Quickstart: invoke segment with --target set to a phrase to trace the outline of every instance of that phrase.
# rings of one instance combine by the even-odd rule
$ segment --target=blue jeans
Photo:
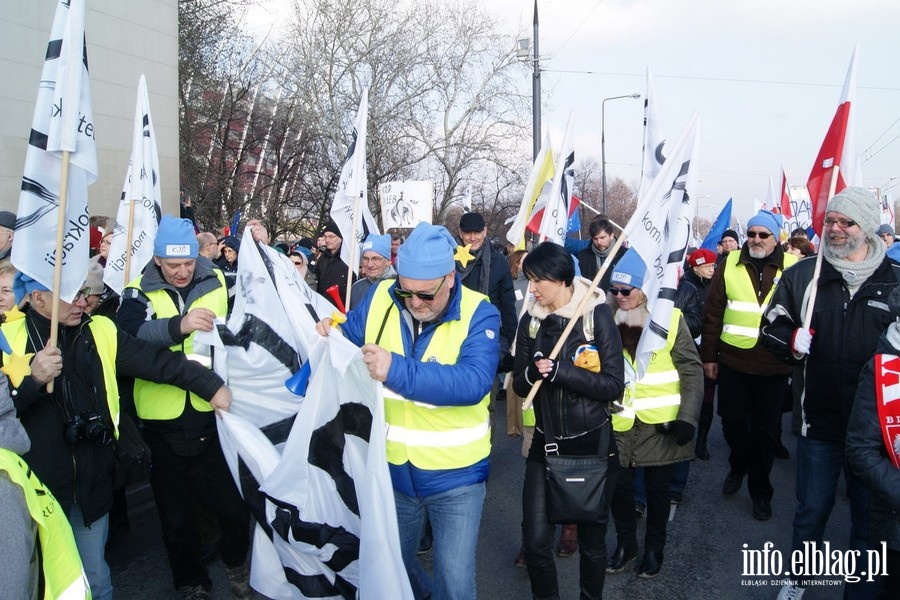
[[[796,492],[798,502],[793,523],[793,551],[803,550],[803,542],[816,542],[820,551],[826,525],[834,505],[840,475],[843,470],[847,485],[847,493],[850,504],[851,527],[850,532],[850,548],[859,551],[861,556],[866,556],[866,550],[870,548],[868,518],[869,493],[864,483],[849,469],[844,452],[844,444],[812,439],[800,436],[797,443]],[[859,599],[876,598],[881,582],[867,582],[863,580],[855,584],[844,584],[844,599]]]
[[[402,556],[416,600],[421,600],[429,597],[433,600],[476,600],[475,559],[479,529],[486,489],[483,482],[424,497],[410,497],[395,490],[394,494],[398,520]],[[426,511],[433,530],[433,578],[426,573],[419,562],[416,553],[424,522]]]
[[[92,597],[96,600],[111,600],[113,596],[113,590],[109,566],[105,559],[105,546],[108,538],[109,524],[109,514],[105,514],[87,527],[84,524],[84,518],[80,505],[74,504],[68,515],[68,519],[72,528],[76,544],[91,591]]]

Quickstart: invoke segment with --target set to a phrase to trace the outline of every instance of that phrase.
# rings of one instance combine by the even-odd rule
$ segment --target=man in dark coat
[[[593,220],[589,227],[589,234],[591,238],[591,243],[577,254],[578,265],[582,276],[592,281],[609,256],[616,240],[615,229],[609,220],[601,214]],[[600,282],[600,288],[605,292],[609,291],[611,275],[617,263],[628,249],[624,247],[620,247]]]
[[[342,303],[346,297],[348,281],[348,265],[341,259],[342,237],[341,233],[334,221],[329,221],[323,230],[322,237],[325,246],[320,248],[320,252],[315,267],[317,279],[316,292],[328,298],[327,289],[336,284]]]

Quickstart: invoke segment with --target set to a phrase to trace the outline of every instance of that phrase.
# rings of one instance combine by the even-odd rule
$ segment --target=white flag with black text
[[[569,210],[572,200],[574,184],[574,165],[575,157],[573,127],[573,113],[570,113],[557,162],[554,179],[541,222],[539,234],[541,242],[547,240],[563,245],[568,227]]]
[[[104,274],[104,282],[120,296],[125,286],[140,273],[153,256],[153,246],[162,210],[159,160],[155,133],[152,120],[145,77],[141,75],[139,79],[134,119],[132,150],[116,218],[116,222]],[[127,253],[129,220],[131,223],[130,248],[130,273],[125,273]]]
[[[644,100],[643,145],[641,177],[638,198],[643,198],[643,194],[648,191],[654,179],[660,171],[665,161],[663,151],[665,144],[665,137],[660,124],[654,86],[649,65],[646,71],[646,92]]]
[[[60,202],[63,155],[67,151],[69,158],[65,214],[62,231],[63,240],[61,289],[57,291],[62,300],[73,301],[85,280],[88,271],[89,233],[88,186],[96,181],[98,172],[84,28],[84,0],[59,0],[46,52],[29,139],[19,200],[12,263],[20,270],[52,290]]]

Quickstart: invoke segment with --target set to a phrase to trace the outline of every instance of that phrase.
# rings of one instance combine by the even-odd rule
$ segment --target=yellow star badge
[[[26,353],[24,356],[15,354],[11,354],[4,365],[0,369],[7,376],[15,388],[19,387],[26,376],[31,374],[30,362],[35,353]]]
[[[471,244],[467,244],[464,246],[457,246],[457,248],[454,255],[454,259],[459,262],[464,269],[469,262],[476,258],[471,254],[470,250]]]
[[[4,322],[8,323],[22,319],[26,316],[24,314],[17,305],[13,305],[13,307],[4,314]]]

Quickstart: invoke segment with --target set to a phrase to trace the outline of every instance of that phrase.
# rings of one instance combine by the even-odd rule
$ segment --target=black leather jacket
[[[599,428],[607,422],[609,414],[609,403],[622,397],[624,389],[624,362],[621,341],[609,307],[603,303],[593,307],[594,340],[585,340],[582,316],[574,327],[557,358],[558,371],[553,382],[544,381],[535,399],[536,426],[543,432],[543,403],[549,403],[550,413],[554,418],[553,427],[555,436],[561,439],[575,437]],[[520,321],[517,333],[513,386],[516,394],[526,398],[532,385],[526,379],[526,368],[533,360],[536,352],[549,356],[569,319],[554,313],[541,320],[539,328],[533,338],[529,333],[532,317],[527,312]],[[578,346],[590,342],[597,348],[601,364],[601,371],[596,373],[574,365],[573,357]]]

